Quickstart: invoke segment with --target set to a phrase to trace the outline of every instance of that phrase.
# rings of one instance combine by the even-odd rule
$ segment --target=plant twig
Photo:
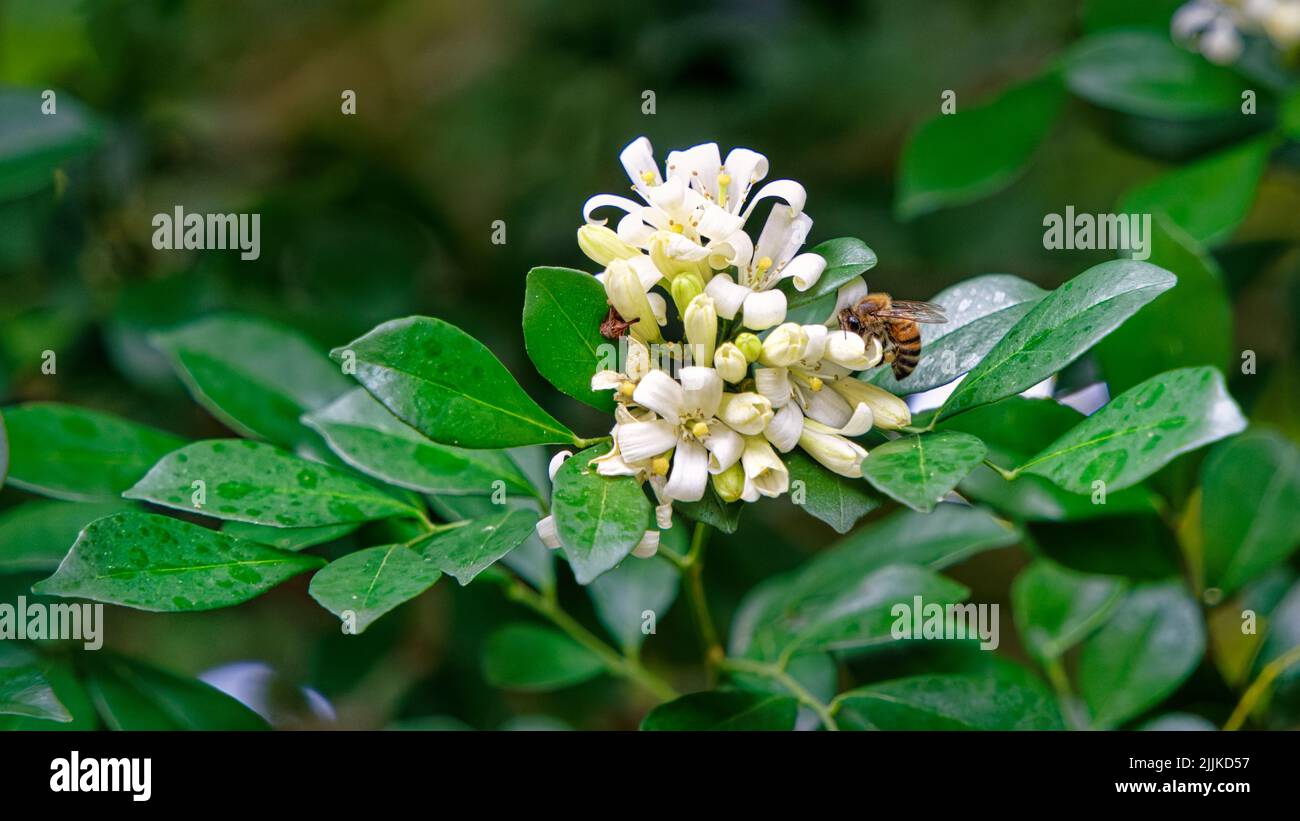
[[[832,706],[822,702],[786,671],[775,665],[738,658],[724,658],[720,663],[721,668],[734,672],[752,674],[767,678],[779,684],[800,702],[816,713],[826,730],[835,731],[839,729],[834,717],[834,710]]]
[[[721,645],[709,611],[704,591],[702,576],[704,564],[704,553],[711,530],[710,526],[702,522],[697,522],[694,529],[689,553],[678,567],[682,570],[687,593],[699,632],[706,663],[711,679],[716,673],[718,665],[725,657],[725,653]]]
[[[1279,676],[1292,666],[1300,662],[1300,645],[1297,645],[1265,666],[1254,682],[1248,687],[1231,715],[1223,727],[1223,731],[1234,731],[1240,728]]]
[[[1004,480],[1011,481],[1017,478],[1018,474],[1016,471],[1003,468],[986,458],[982,462],[1001,476]]]

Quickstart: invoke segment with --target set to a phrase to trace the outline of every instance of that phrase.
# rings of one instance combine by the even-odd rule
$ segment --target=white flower
[[[770,401],[757,392],[724,393],[718,412],[721,419],[731,428],[740,434],[755,435],[762,433],[773,416],[773,409]]]
[[[702,496],[710,474],[725,471],[740,458],[743,442],[739,434],[716,417],[722,401],[723,381],[713,368],[692,366],[679,369],[679,382],[660,370],[649,371],[636,387],[633,397],[634,404],[653,412],[643,419],[627,413],[616,426],[613,434],[614,446],[596,469],[604,475],[628,475],[614,471],[638,470],[648,465],[650,474],[669,477],[661,490],[665,500],[698,501]]]
[[[694,361],[702,365],[711,365],[713,361],[718,328],[716,311],[712,299],[704,293],[694,297],[687,306],[683,316],[683,324],[687,340],[691,346],[691,354]]]
[[[761,354],[759,360],[763,365],[770,367],[785,367],[798,361],[804,357],[809,341],[808,335],[802,326],[795,323],[784,323],[771,332],[763,342]]]
[[[723,379],[729,383],[736,383],[741,381],[748,372],[748,362],[739,347],[732,342],[725,342],[716,349],[713,359],[713,365]]]
[[[799,446],[817,461],[833,472],[849,478],[858,478],[862,476],[861,463],[867,456],[867,451],[856,443],[835,432],[834,430],[811,419],[805,419],[802,431],[798,439]]]
[[[879,427],[889,429],[897,429],[911,424],[910,410],[903,400],[885,390],[852,377],[848,377],[830,382],[832,389],[846,400],[847,404],[864,405],[870,408],[874,417],[874,424]]]
[[[616,401],[624,403],[631,401],[636,386],[642,377],[651,370],[650,352],[646,345],[631,335],[622,337],[620,351],[624,351],[623,356],[623,370],[617,371],[610,369],[601,370],[594,374],[591,380],[591,391],[614,390]]]
[[[1220,64],[1234,63],[1245,49],[1243,35],[1266,35],[1279,50],[1288,51],[1300,43],[1300,0],[1193,0],[1178,9],[1171,21],[1171,31],[1174,39],[1196,46],[1207,59]]]
[[[789,473],[784,463],[764,438],[756,436],[745,437],[744,448],[741,462],[744,473],[744,483],[741,498],[749,502],[756,501],[760,496],[775,497],[785,493],[789,487]]]

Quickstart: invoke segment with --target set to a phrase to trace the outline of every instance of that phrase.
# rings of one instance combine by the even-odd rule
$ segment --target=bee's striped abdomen
[[[918,324],[910,320],[893,319],[890,323],[890,336],[895,349],[895,357],[892,363],[892,369],[896,379],[901,380],[908,376],[915,368],[919,361],[921,350],[920,330]]]

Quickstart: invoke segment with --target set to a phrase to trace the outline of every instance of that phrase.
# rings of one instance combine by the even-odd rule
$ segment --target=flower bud
[[[762,343],[762,352],[758,361],[769,367],[787,367],[797,362],[803,357],[808,341],[807,335],[801,326],[795,323],[785,323],[774,329]]]
[[[633,323],[631,329],[638,339],[647,342],[657,342],[662,340],[656,316],[638,275],[626,260],[616,259],[611,262],[606,270],[605,289],[609,302],[624,320]]]
[[[910,410],[902,399],[878,387],[853,378],[840,378],[831,383],[831,387],[853,407],[864,403],[871,409],[875,426],[888,429],[897,429],[911,424]]]
[[[691,272],[681,274],[673,278],[669,290],[679,315],[684,315],[685,310],[696,297],[704,292],[704,283],[698,273]]]
[[[682,315],[686,338],[690,344],[693,361],[701,365],[707,366],[713,363],[718,325],[717,316],[712,298],[700,292],[690,301]],[[675,290],[677,283],[676,279],[673,284]],[[685,279],[684,275],[677,280]]]
[[[736,432],[747,435],[756,435],[761,433],[773,417],[774,412],[770,401],[758,393],[746,392],[742,393],[724,393],[719,408],[718,417]]]
[[[602,225],[586,224],[578,229],[578,243],[582,252],[593,261],[602,266],[608,266],[614,259],[630,259],[640,254],[639,250],[623,240],[611,229]]]
[[[726,342],[717,348],[713,360],[713,364],[719,375],[725,381],[733,384],[742,380],[747,373],[748,365],[746,358],[737,345],[731,342]]]
[[[713,487],[722,501],[730,503],[740,499],[744,489],[745,481],[744,471],[741,463],[738,461],[726,470],[711,476]]]
[[[867,451],[855,442],[836,434],[821,432],[822,426],[811,420],[805,420],[804,428],[799,438],[799,445],[818,462],[836,474],[850,478],[858,478],[862,476],[861,466],[863,459],[867,457]]]
[[[736,337],[735,344],[744,355],[747,362],[752,363],[759,360],[763,350],[763,343],[755,334],[748,332],[743,332]]]
[[[871,361],[868,355],[866,343],[861,336],[841,330],[828,333],[823,357],[828,360],[851,370],[863,370],[870,367]]]

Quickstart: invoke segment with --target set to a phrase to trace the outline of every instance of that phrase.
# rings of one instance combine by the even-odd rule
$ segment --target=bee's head
[[[853,333],[862,333],[862,327],[861,322],[851,309],[845,308],[839,313],[840,324],[842,329]]]

